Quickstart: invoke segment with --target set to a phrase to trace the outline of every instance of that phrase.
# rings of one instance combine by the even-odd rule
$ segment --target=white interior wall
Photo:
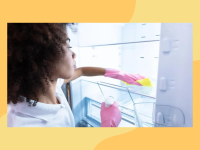
[[[120,43],[121,41],[121,34],[120,30],[122,25],[123,27],[123,24],[111,23],[83,23],[79,24],[79,45],[82,46],[100,45],[115,43]]]

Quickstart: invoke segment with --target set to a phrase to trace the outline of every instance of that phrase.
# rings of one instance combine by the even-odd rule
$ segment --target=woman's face
[[[57,69],[55,73],[56,73],[58,78],[68,79],[72,77],[74,73],[74,71],[76,68],[76,64],[75,60],[76,54],[69,48],[71,48],[69,43],[70,41],[70,40],[69,38],[64,46],[63,47],[65,52],[64,56],[65,55],[59,62],[57,66]]]

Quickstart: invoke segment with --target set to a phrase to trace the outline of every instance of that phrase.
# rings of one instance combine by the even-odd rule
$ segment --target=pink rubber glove
[[[118,70],[106,68],[105,71],[105,72],[104,76],[107,77],[118,79],[126,82],[130,84],[139,85],[137,86],[142,86],[142,85],[135,81],[143,79],[145,79],[145,77],[139,74],[136,74],[132,75],[134,74],[129,74]]]
[[[101,105],[101,127],[118,127],[119,124],[121,120],[121,113],[118,107],[118,106],[117,102],[114,102],[113,105],[107,108],[106,106],[105,108],[105,103],[104,101]]]

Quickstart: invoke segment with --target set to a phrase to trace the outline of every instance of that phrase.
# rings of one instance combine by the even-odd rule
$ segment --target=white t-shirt
[[[61,88],[62,84],[63,84],[64,80],[59,78],[57,81],[55,96],[57,97],[60,102],[60,104],[47,104],[38,102],[35,106],[28,106],[29,102],[26,102],[26,98],[24,96],[24,101],[16,104],[11,103],[7,106],[11,108],[9,108],[7,114],[7,126],[10,127],[75,127],[74,117],[68,103],[66,98]]]

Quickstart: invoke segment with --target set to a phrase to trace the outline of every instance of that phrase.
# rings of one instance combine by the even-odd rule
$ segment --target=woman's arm
[[[81,68],[77,68],[74,72],[73,76],[69,79],[65,79],[63,84],[65,84],[80,77],[81,76],[95,76],[104,75],[105,73],[105,68],[95,67],[79,67]]]

